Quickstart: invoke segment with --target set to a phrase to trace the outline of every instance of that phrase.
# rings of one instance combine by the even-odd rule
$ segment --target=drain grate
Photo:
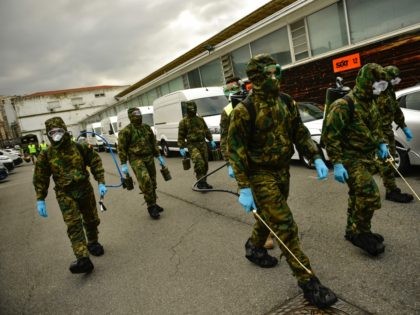
[[[303,294],[299,294],[299,295],[283,304],[276,309],[269,312],[265,315],[322,315],[326,314],[337,315],[367,315],[371,314],[351,304],[340,299],[331,307],[326,309],[321,310],[310,304],[304,299]]]

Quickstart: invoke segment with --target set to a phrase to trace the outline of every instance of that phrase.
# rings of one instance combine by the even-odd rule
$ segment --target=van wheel
[[[165,157],[169,157],[170,156],[170,152],[169,148],[167,144],[163,139],[161,142],[161,147],[162,153]]]

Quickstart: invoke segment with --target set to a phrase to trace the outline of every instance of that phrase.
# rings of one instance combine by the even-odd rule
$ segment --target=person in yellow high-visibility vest
[[[31,143],[28,145],[28,149],[31,160],[34,165],[36,161],[37,150],[37,147],[35,143]]]
[[[48,148],[48,144],[43,140],[39,145],[40,151],[46,151]]]

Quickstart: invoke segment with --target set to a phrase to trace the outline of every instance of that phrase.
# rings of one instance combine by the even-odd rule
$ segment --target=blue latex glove
[[[216,145],[215,141],[211,141],[210,144],[210,145],[213,150],[216,149]]]
[[[121,170],[124,174],[128,175],[129,173],[127,164],[122,164],[121,166]]]
[[[410,142],[413,138],[412,132],[411,131],[408,127],[404,127],[403,130],[403,131],[406,136],[407,143],[408,142]]]
[[[323,180],[321,179],[326,179],[328,176],[328,169],[325,164],[323,160],[319,158],[318,158],[314,160],[314,164],[318,175],[318,179]]]
[[[251,212],[252,210],[256,209],[256,207],[253,196],[251,188],[243,188],[241,189],[240,190],[239,203],[241,204],[247,213]]]
[[[388,157],[389,155],[388,147],[386,143],[380,143],[379,146],[378,156],[382,159],[384,159]]]
[[[106,192],[107,194],[107,189],[105,185],[103,183],[99,183],[99,192],[100,196],[105,196]]]
[[[157,158],[157,159],[159,162],[160,166],[163,166],[161,167],[165,166],[165,162],[163,157],[159,155]]]
[[[38,200],[37,203],[37,209],[40,216],[44,217],[48,217],[47,211],[46,208],[46,204],[44,200]]]
[[[186,156],[186,150],[184,148],[180,148],[180,152],[179,150],[181,156],[184,157]]]
[[[347,171],[341,163],[336,163],[338,164],[334,164],[334,176],[337,181],[343,183],[345,183],[348,178],[348,174]]]
[[[234,180],[235,178],[235,177],[233,169],[231,165],[228,165],[228,173],[229,177],[233,178]]]

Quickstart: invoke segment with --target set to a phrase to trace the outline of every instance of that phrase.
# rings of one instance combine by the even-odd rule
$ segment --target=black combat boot
[[[267,249],[263,247],[256,247],[252,244],[250,239],[248,239],[245,245],[246,254],[245,257],[252,262],[257,265],[263,268],[270,268],[276,266],[278,262],[277,258],[271,256],[267,253]]]
[[[299,287],[303,290],[304,297],[307,301],[321,309],[326,308],[334,304],[337,300],[337,298],[333,291],[326,287],[322,285],[317,277],[312,277],[308,282],[304,283],[298,283]]]
[[[89,257],[82,257],[71,263],[69,269],[73,274],[86,273],[90,273],[94,268],[94,267]]]
[[[152,205],[154,206],[149,206],[148,209],[149,214],[151,218],[156,220],[159,219],[160,216],[158,208],[157,209],[156,205]]]
[[[385,245],[383,243],[384,239],[383,239],[382,235],[375,233],[367,232],[363,232],[359,234],[348,235],[349,239],[348,240],[354,245],[364,250],[373,256],[377,256],[382,253],[383,253],[385,249]]]
[[[203,182],[205,189],[213,189],[213,186],[208,184],[206,181]]]
[[[206,186],[204,181],[203,180],[199,180],[201,181],[198,181],[197,186],[198,189],[207,189],[207,186]]]
[[[412,201],[413,199],[413,195],[406,193],[401,193],[401,190],[398,188],[386,193],[386,200],[392,201],[400,203],[408,203]]]
[[[373,238],[375,238],[378,242],[382,243],[384,242],[384,238],[381,234],[377,233],[375,233],[371,232]],[[349,241],[351,241],[352,238],[354,234],[350,232],[346,232],[345,235],[345,239]]]
[[[87,248],[90,254],[94,256],[102,256],[104,253],[104,249],[102,245],[98,242],[97,241],[90,244],[87,244]]]
[[[158,212],[162,212],[165,210],[157,204],[154,206],[157,208]]]

